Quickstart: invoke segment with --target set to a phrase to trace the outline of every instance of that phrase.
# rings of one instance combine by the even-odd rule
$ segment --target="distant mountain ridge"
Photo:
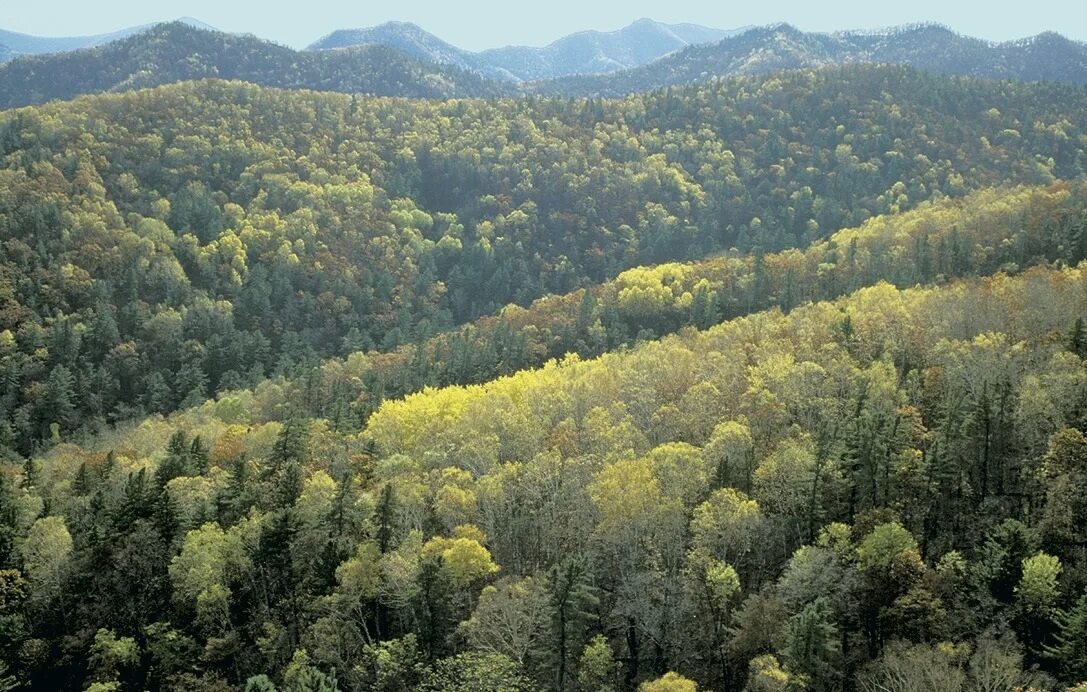
[[[42,37],[4,30],[0,29],[0,62],[11,59],[19,55],[37,55],[67,52],[108,44],[146,31],[160,24],[152,23],[122,29],[117,31],[96,35],[61,37]],[[210,25],[190,17],[183,17],[177,21],[195,28],[214,30]]]
[[[694,44],[637,67],[602,73],[518,82],[519,76],[572,69],[605,70],[610,65],[644,60],[670,42],[703,39],[706,29],[690,25],[671,25],[663,35],[660,23],[638,22],[615,34],[588,32],[563,39],[550,47],[569,61],[561,65],[517,48],[497,49],[477,54],[464,52],[410,24],[383,25],[386,38],[360,47],[299,51],[249,35],[229,34],[178,22],[156,26],[126,38],[76,51],[36,56],[22,55],[0,65],[0,109],[93,93],[129,90],[181,81],[212,78],[246,81],[265,86],[419,98],[511,97],[528,94],[569,97],[614,97],[701,82],[715,78],[796,69],[813,69],[868,63],[904,65],[936,74],[1033,81],[1045,80],[1087,85],[1087,45],[1050,32],[1018,41],[995,43],[963,36],[936,24],[915,25],[877,32],[807,33],[785,24],[749,29],[711,44]],[[503,55],[492,64],[514,65],[514,56],[523,61],[501,77],[486,77],[476,61],[493,53]],[[599,41],[616,39],[607,50],[590,47],[583,36]],[[665,42],[623,41],[640,32]],[[587,49],[581,53],[555,45],[568,40]]]
[[[1021,40],[997,43],[961,35],[944,26],[933,24],[912,25],[875,32],[808,33],[786,24],[751,29],[713,44],[691,46],[640,67],[605,76],[575,76],[534,83],[531,90],[544,94],[575,96],[615,96],[693,83],[715,77],[764,73],[778,70],[827,67],[859,63],[902,64],[938,74],[1035,81],[1046,80],[1087,84],[1087,45],[1050,32]]]
[[[476,52],[461,49],[409,22],[389,22],[372,28],[335,31],[312,44],[308,49],[318,51],[377,44],[390,45],[418,58],[475,71],[489,77],[517,82],[547,79],[578,74],[603,74],[640,66],[688,46],[713,42],[735,35],[745,29],[723,30],[691,24],[666,24],[647,19],[641,19],[617,31],[583,31],[563,37],[543,47],[509,46]]]
[[[156,26],[141,33],[101,46],[52,55],[22,56],[0,66],[0,108],[9,108],[96,93],[126,91],[184,81],[212,78],[244,81],[263,86],[420,98],[489,97],[515,94],[513,86],[453,67],[419,60],[389,46],[377,45],[342,51],[302,52],[248,35],[237,35],[196,28],[179,21]]]

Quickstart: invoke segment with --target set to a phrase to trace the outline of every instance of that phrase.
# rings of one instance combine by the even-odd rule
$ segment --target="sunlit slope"
[[[945,199],[908,212],[874,218],[858,228],[845,229],[803,251],[718,257],[698,262],[635,268],[602,285],[564,295],[544,298],[525,308],[513,306],[454,331],[386,353],[370,352],[327,361],[304,377],[269,380],[249,390],[231,392],[174,417],[159,431],[192,425],[216,415],[230,422],[266,422],[301,414],[328,419],[337,428],[356,431],[385,398],[396,398],[428,386],[479,383],[573,353],[591,357],[627,344],[688,327],[702,327],[773,306],[789,309],[809,301],[829,299],[881,280],[903,287],[1004,271],[1013,273],[1034,265],[1055,262],[1075,264],[1087,255],[1087,189],[1080,183],[1046,187],[983,190],[960,199]],[[108,435],[97,446],[115,444],[116,436]]]
[[[1004,275],[940,288],[898,290],[886,283],[863,289],[847,299],[797,308],[788,315],[775,310],[741,318],[703,332],[692,331],[584,362],[575,358],[480,385],[432,390],[383,404],[365,429],[385,455],[403,454],[427,466],[457,465],[482,475],[504,462],[529,460],[548,450],[615,458],[673,441],[705,446],[719,422],[745,419],[752,428],[755,447],[767,449],[797,426],[812,433],[840,428],[858,391],[850,388],[877,376],[892,377],[880,385],[895,390],[911,372],[921,376],[929,367],[953,368],[941,375],[940,387],[979,387],[983,381],[1019,386],[1023,369],[1044,368],[1050,357],[1066,352],[1073,326],[1087,307],[1087,284],[1081,269],[1033,270],[1016,279]],[[1045,436],[1047,426],[1062,422],[1058,420],[1025,426],[1022,434]],[[990,358],[993,372],[970,371],[970,364],[982,369]],[[1078,399],[1052,406],[1080,405]],[[891,398],[902,406],[909,398]]]
[[[184,429],[201,438],[208,469],[202,476],[176,476],[185,466],[163,472],[162,424],[148,423],[127,436],[109,457],[61,445],[36,463],[33,496],[47,496],[51,514],[85,516],[88,487],[119,498],[155,478],[164,480],[181,532],[218,516],[249,517],[228,535],[267,532],[283,511],[278,504],[285,473],[294,473],[304,501],[331,512],[338,488],[352,486],[351,506],[366,514],[393,496],[395,509],[339,540],[348,555],[357,541],[388,573],[379,579],[414,579],[422,540],[483,542],[505,577],[520,578],[579,554],[595,560],[591,579],[603,592],[600,618],[647,634],[662,626],[662,611],[645,609],[640,579],[683,585],[685,571],[723,562],[737,569],[743,596],[752,596],[761,580],[776,578],[792,550],[813,539],[827,522],[900,521],[935,559],[956,545],[972,517],[1043,517],[1048,487],[1035,484],[1049,436],[1064,426],[1081,424],[1087,396],[1082,316],[1087,313],[1087,267],[1003,275],[939,287],[899,290],[884,282],[836,301],[758,313],[703,331],[690,331],[587,361],[571,358],[480,385],[430,390],[381,405],[362,436],[337,434],[323,421],[235,425],[214,416],[187,419]],[[713,680],[713,669],[685,656],[701,601],[677,594],[668,665]],[[380,591],[370,597],[408,618],[416,606]],[[908,617],[891,613],[877,623],[882,632],[908,631]],[[317,521],[301,535],[320,538],[333,529]],[[1060,525],[1042,522],[1040,530],[1061,545]],[[731,527],[728,540],[713,538],[717,520]],[[751,520],[733,524],[726,518],[739,508]],[[335,650],[319,649],[322,660],[335,665]],[[921,576],[909,576],[899,590],[921,583]],[[1032,509],[1021,508],[1020,497],[1032,497]],[[387,557],[375,553],[379,535]]]

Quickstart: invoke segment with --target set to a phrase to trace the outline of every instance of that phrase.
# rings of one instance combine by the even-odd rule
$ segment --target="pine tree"
[[[833,620],[831,609],[825,598],[819,597],[791,618],[786,625],[786,639],[782,654],[790,670],[805,674],[812,690],[834,690],[838,677],[841,640],[839,630]]]
[[[1069,683],[1075,683],[1087,680],[1087,593],[1077,601],[1072,610],[1059,612],[1055,618],[1057,629],[1053,644],[1045,648],[1045,655],[1056,663],[1062,673],[1062,677]]]
[[[61,364],[51,370],[45,386],[45,393],[41,410],[43,421],[49,424],[55,423],[60,426],[60,430],[67,430],[74,420],[76,409],[75,404],[74,379],[70,370]]]
[[[128,474],[122,497],[114,510],[113,515],[114,532],[119,535],[127,533],[136,521],[150,517],[154,510],[154,500],[159,493],[148,488],[148,481],[146,469],[141,469],[137,472]]]
[[[227,485],[218,495],[216,499],[217,509],[220,521],[225,525],[230,525],[242,518],[255,502],[251,487],[252,480],[250,476],[249,465],[243,457],[234,461],[231,467]]]
[[[2,660],[0,660],[0,692],[10,692],[17,689],[19,687],[18,680],[13,676],[8,674],[8,665]]]
[[[1069,350],[1081,357],[1087,356],[1087,324],[1082,317],[1077,317],[1071,331],[1069,339]]]
[[[382,554],[386,553],[391,547],[395,522],[395,495],[392,483],[386,483],[382,488],[379,503],[376,510],[377,532],[377,538],[379,549]]]
[[[588,630],[588,625],[593,616],[592,612],[599,601],[590,581],[591,572],[585,559],[579,556],[570,556],[552,567],[548,574],[547,584],[552,612],[551,663],[554,669],[556,690],[566,689],[572,661],[584,645],[582,638]]]
[[[86,462],[81,462],[73,481],[72,490],[75,495],[80,497],[88,495],[91,488],[91,484],[87,467]]]
[[[155,479],[157,487],[162,488],[173,478],[190,474],[189,463],[190,444],[186,433],[182,430],[178,430],[171,437],[167,444],[166,456],[155,471]]]
[[[447,571],[443,569],[440,558],[422,560],[416,579],[417,589],[415,603],[418,620],[417,635],[420,645],[430,659],[435,660],[443,655],[446,649],[447,636],[454,619],[452,607],[453,586]]]
[[[704,330],[717,323],[719,318],[716,292],[703,285],[695,290],[691,307],[691,323],[698,328]]]
[[[198,475],[206,475],[210,467],[210,453],[208,448],[199,435],[193,438],[189,451],[190,467],[190,473]]]
[[[278,474],[289,461],[304,464],[308,457],[308,424],[302,419],[293,415],[283,426],[272,449],[269,469],[270,473]]]

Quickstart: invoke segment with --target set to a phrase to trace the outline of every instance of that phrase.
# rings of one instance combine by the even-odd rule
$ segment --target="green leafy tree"
[[[439,660],[424,674],[419,689],[423,692],[527,692],[534,688],[529,680],[524,677],[516,663],[507,657],[500,654],[481,654],[467,653]]]
[[[1059,558],[1042,552],[1025,559],[1022,565],[1022,574],[1019,584],[1016,588],[1016,594],[1022,607],[1029,613],[1044,615],[1049,612],[1059,597],[1059,578],[1062,567]]]
[[[613,692],[619,689],[620,663],[616,661],[611,647],[605,637],[597,634],[585,647],[579,659],[577,679],[582,689],[598,692]]]
[[[669,672],[661,677],[651,681],[643,682],[639,687],[639,692],[697,692],[697,687],[696,683],[674,672]]]

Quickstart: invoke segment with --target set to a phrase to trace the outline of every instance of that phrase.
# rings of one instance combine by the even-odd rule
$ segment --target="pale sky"
[[[545,0],[527,3],[507,0],[373,0],[349,3],[335,0],[303,0],[290,3],[244,0],[47,0],[36,2],[5,0],[0,16],[0,28],[37,35],[60,36],[104,33],[129,26],[190,16],[229,32],[245,32],[301,48],[334,29],[365,27],[391,20],[412,21],[456,46],[476,50],[510,44],[542,45],[570,32],[586,29],[614,30],[644,16],[665,22],[691,22],[724,29],[786,21],[808,31],[881,28],[907,23],[935,21],[947,25],[961,33],[993,40],[1015,39],[1052,29],[1079,40],[1087,40],[1087,2],[1071,0],[1037,0],[1027,3],[926,0],[820,2],[811,0],[730,0]]]

